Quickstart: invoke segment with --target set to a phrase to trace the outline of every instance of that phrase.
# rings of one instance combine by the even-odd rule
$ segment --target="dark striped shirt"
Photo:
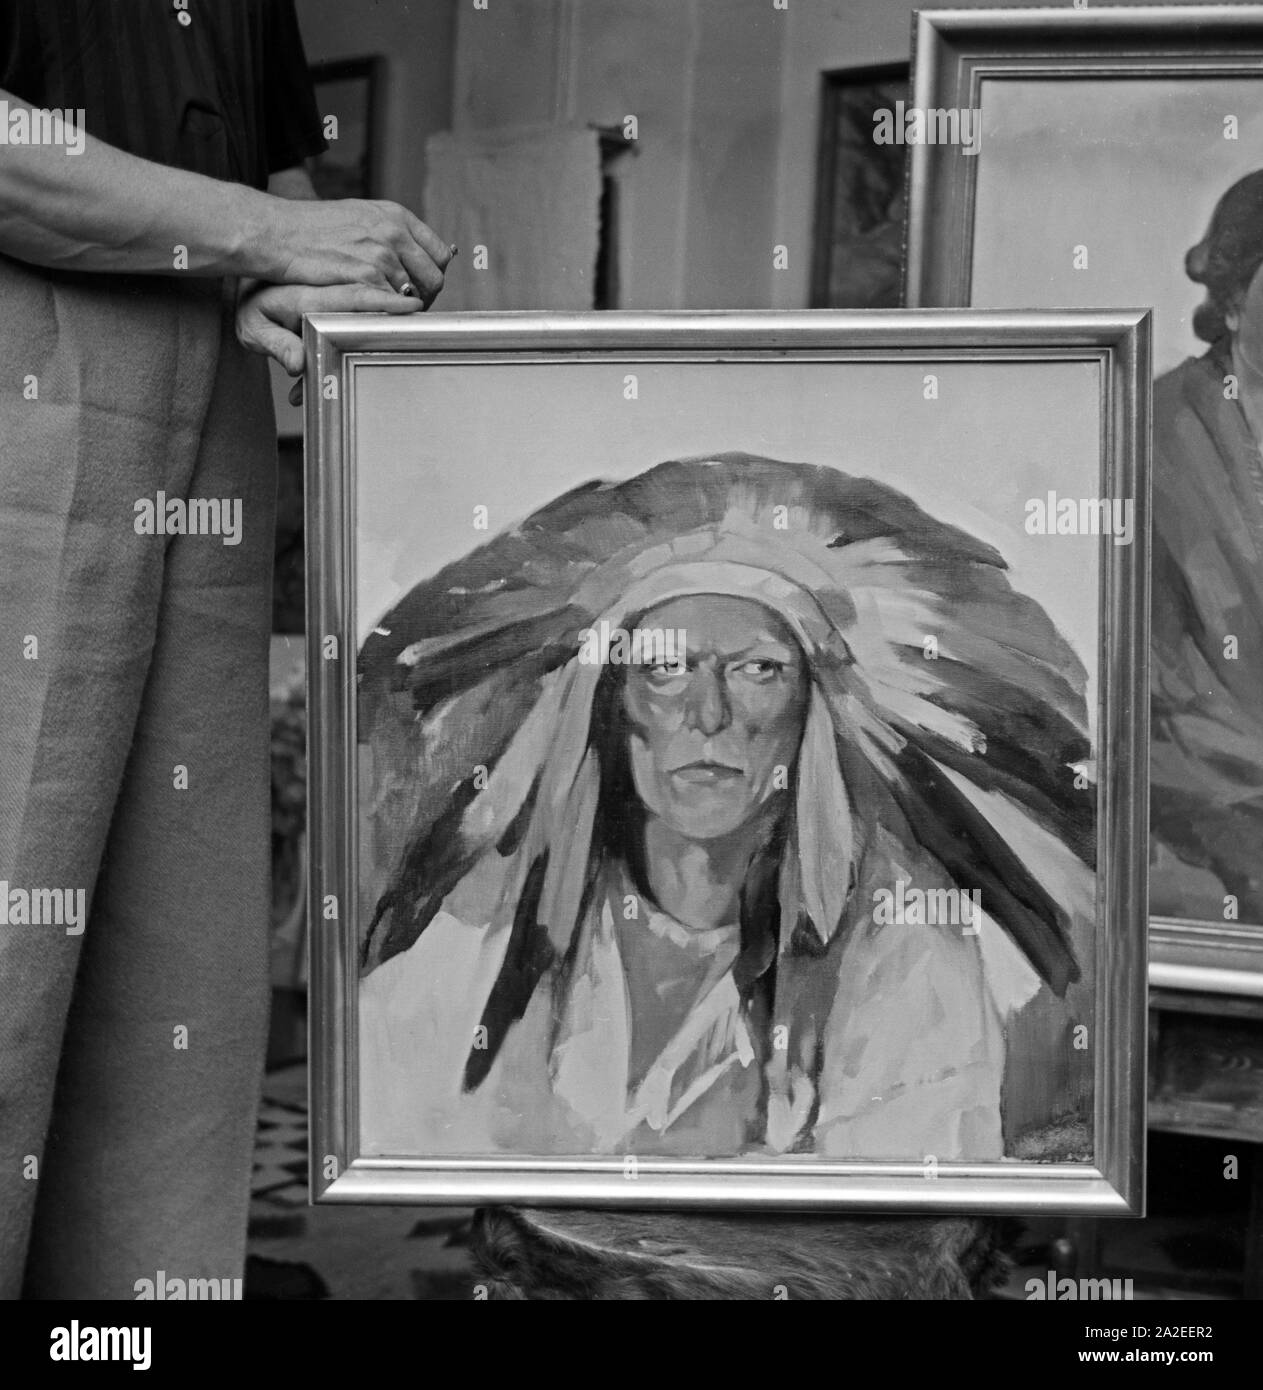
[[[0,0],[0,88],[38,108],[82,108],[88,133],[139,157],[223,179],[265,188],[269,173],[296,165],[325,148],[292,0]]]

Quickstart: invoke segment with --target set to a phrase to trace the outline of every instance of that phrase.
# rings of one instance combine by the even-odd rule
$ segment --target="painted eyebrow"
[[[724,653],[707,652],[706,656],[717,656],[720,661],[727,663],[744,659],[753,659],[775,661],[784,665],[794,664],[797,660],[797,654],[774,638],[764,641],[757,641],[748,647]],[[687,644],[685,654],[687,664],[696,665],[695,654],[688,651]],[[664,664],[655,662],[649,662],[645,664]]]

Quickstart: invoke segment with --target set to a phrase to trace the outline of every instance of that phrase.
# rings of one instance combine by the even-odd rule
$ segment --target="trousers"
[[[266,365],[236,343],[227,286],[208,281],[59,274],[0,257],[0,1297],[134,1299],[139,1279],[240,1277],[243,1268],[251,1160],[266,1037],[270,827],[267,671],[276,479],[275,429]]]

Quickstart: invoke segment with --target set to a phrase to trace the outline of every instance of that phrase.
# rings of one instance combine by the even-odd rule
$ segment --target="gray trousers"
[[[0,257],[0,878],[9,888],[0,910],[0,1297],[134,1299],[138,1279],[241,1276],[252,1148],[266,1031],[269,815],[267,668],[276,477],[274,421],[265,364],[235,343],[230,308],[215,282],[52,275]],[[218,534],[139,534],[137,502],[157,502],[166,499],[241,499],[239,545]],[[56,920],[58,902],[71,911],[79,889],[90,906],[85,930]]]

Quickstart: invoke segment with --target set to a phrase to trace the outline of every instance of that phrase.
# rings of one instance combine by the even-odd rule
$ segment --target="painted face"
[[[1263,375],[1263,266],[1259,267],[1236,310],[1235,323],[1229,322],[1235,333],[1237,349],[1246,365],[1259,375]]]
[[[809,681],[801,649],[782,619],[752,600],[715,595],[702,595],[670,600],[650,610],[636,621],[641,629],[683,632],[684,660],[628,666],[623,687],[624,712],[630,728],[630,762],[635,789],[647,809],[679,833],[693,839],[716,839],[748,823],[788,781],[803,731]]]

